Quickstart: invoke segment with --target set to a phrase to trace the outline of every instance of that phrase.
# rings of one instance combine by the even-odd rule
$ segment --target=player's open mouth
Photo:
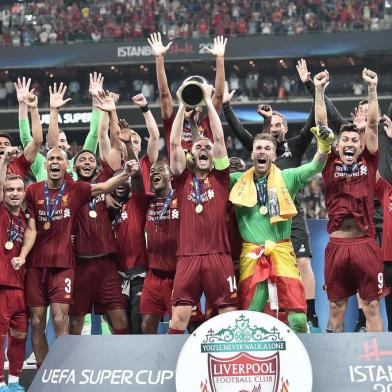
[[[56,164],[50,166],[50,170],[52,173],[56,173],[60,172],[60,165]]]
[[[258,157],[257,163],[260,164],[265,164],[267,163],[267,159],[262,157],[260,157],[259,159]]]
[[[82,171],[88,174],[90,174],[92,171],[92,167],[90,166],[86,166],[82,168]]]
[[[200,153],[199,157],[199,161],[208,161],[208,154],[204,152],[203,152],[201,153]]]
[[[343,154],[347,160],[352,161],[354,157],[355,153],[355,148],[353,147],[345,147],[343,151]]]
[[[3,156],[5,152],[4,150],[0,150],[0,156]]]
[[[152,182],[155,184],[159,183],[162,179],[162,176],[158,175],[153,175],[152,178]]]

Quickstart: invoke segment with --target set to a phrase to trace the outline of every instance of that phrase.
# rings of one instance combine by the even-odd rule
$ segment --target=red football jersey
[[[187,151],[191,151],[193,143],[192,142],[192,135],[190,126],[186,121],[184,124],[181,141],[182,148]],[[165,132],[165,141],[167,149],[168,155],[170,157],[170,138],[172,126],[177,112],[173,112],[169,119],[163,120],[163,124]],[[213,137],[211,129],[208,115],[205,115],[198,125],[198,129],[201,134],[206,137],[213,141]]]
[[[75,242],[74,251],[77,256],[83,256],[87,257],[98,256],[117,253],[117,246],[112,229],[111,222],[106,205],[105,195],[101,194],[93,199],[82,207],[76,219],[74,228]],[[105,182],[113,176],[113,170],[105,163],[103,163],[103,170],[98,174],[93,183],[98,183]],[[90,217],[90,211],[95,211],[97,215],[95,218]]]
[[[25,180],[28,176],[29,171],[31,164],[31,163],[27,161],[24,155],[25,154],[23,154],[19,156],[19,157],[12,160],[8,163],[7,170],[7,175],[13,174],[20,175]]]
[[[37,230],[37,237],[34,245],[27,259],[27,263],[28,267],[43,268],[74,268],[74,260],[71,241],[71,236],[74,222],[78,215],[82,206],[90,201],[91,197],[91,184],[82,182],[76,182],[65,180],[65,186],[64,193],[56,211],[50,223],[50,229],[44,230],[44,224],[47,220],[45,211],[44,194],[44,181],[29,185],[26,192],[26,200],[28,212],[31,218],[35,218]],[[59,189],[49,189],[50,203],[53,205],[58,194]]]
[[[181,218],[180,223],[178,252],[178,256],[211,254],[218,253],[230,253],[230,247],[228,238],[226,217],[229,189],[229,168],[222,170],[213,169],[204,181],[200,180],[201,195],[203,208],[202,213],[196,213],[195,209],[197,204],[193,181],[193,173],[186,169],[180,176],[176,178],[176,187],[178,203]]]
[[[147,200],[145,194],[132,194],[129,200],[123,205],[121,210],[117,211],[112,222],[118,249],[118,269],[125,272],[135,267],[147,267],[147,260],[145,236],[144,231],[146,218],[147,204]]]
[[[146,192],[149,192],[151,184],[150,181],[150,174],[151,164],[149,159],[147,155],[145,153],[139,161],[140,168],[142,175],[144,187]]]
[[[328,212],[329,220],[327,229],[329,233],[338,230],[343,220],[349,218],[354,218],[359,228],[369,236],[375,236],[375,230],[373,221],[374,203],[373,201],[377,167],[378,165],[378,153],[372,156],[366,148],[358,160],[358,168],[354,173],[346,174],[343,169],[343,164],[339,158],[334,154],[330,154],[325,167],[322,173],[326,190],[325,202]]]
[[[382,244],[383,260],[385,261],[392,262],[392,185],[386,181],[382,177],[376,182],[375,192],[377,197],[380,201],[383,211],[383,221]]]
[[[19,256],[23,240],[24,233],[26,229],[26,217],[21,208],[18,216],[12,215],[1,201],[0,206],[0,267],[1,271],[0,276],[0,286],[5,286],[23,289],[24,287],[24,275],[25,269],[23,266],[19,271],[14,270],[11,264],[12,258]],[[9,238],[10,230],[15,233],[16,237],[13,241],[13,248],[10,250],[5,249],[5,245]]]
[[[157,221],[155,218],[159,217],[161,212],[166,198],[156,198],[152,195],[146,196],[148,200],[148,207],[146,221],[147,243],[148,268],[156,269],[164,271],[174,272],[176,268],[176,256],[178,240],[179,226],[179,213],[176,192],[174,192],[172,200],[161,220]]]

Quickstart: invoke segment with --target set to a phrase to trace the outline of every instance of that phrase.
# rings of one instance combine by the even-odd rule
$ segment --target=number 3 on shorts
[[[230,276],[227,280],[229,284],[230,292],[232,293],[237,291],[237,289],[236,280],[234,276]]]
[[[383,288],[383,274],[381,271],[378,275],[378,288],[381,289]]]
[[[65,278],[65,292],[68,294],[72,293],[71,292],[71,279],[69,278]]]

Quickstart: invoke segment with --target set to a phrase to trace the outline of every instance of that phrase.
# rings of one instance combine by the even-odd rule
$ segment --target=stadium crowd
[[[266,99],[287,99],[298,97],[308,96],[297,74],[286,72],[278,77],[279,72],[275,72],[271,75],[267,72],[259,72],[257,68],[248,72],[228,72],[227,78],[230,88],[236,90],[236,94],[233,98],[233,101],[244,103]],[[150,103],[159,103],[159,93],[152,67],[139,76],[136,71],[126,76],[122,73],[115,73],[107,76],[106,85],[112,91],[119,93],[120,97],[119,104],[125,104],[136,94],[143,93]],[[61,80],[68,85],[68,90],[74,106],[89,105],[88,85],[86,81],[89,73],[83,70],[76,72],[69,71],[69,76],[62,77]],[[366,92],[366,87],[362,81],[358,79],[351,80],[351,74],[343,73],[336,73],[331,77],[332,83],[329,92],[335,96],[364,96]],[[0,108],[10,108],[18,106],[13,82],[21,73],[13,72],[11,76],[9,71],[0,75]],[[46,92],[53,79],[35,72],[30,75],[34,81],[33,86],[42,106],[49,106],[49,99]],[[171,91],[176,91],[182,83],[181,74],[185,75],[183,71],[174,70],[168,73]],[[392,74],[385,72],[383,76],[383,83],[379,90],[380,95],[389,94],[392,89]],[[212,80],[214,74],[206,75],[208,79]]]
[[[227,39],[217,36],[209,52],[215,57],[216,69],[214,86],[194,77],[186,78],[177,91],[171,91],[165,70],[165,56],[171,44],[164,45],[160,34],[152,33],[148,40],[154,54],[162,120],[168,160],[159,157],[159,129],[144,94],[132,96],[132,103],[140,108],[149,135],[145,154],[141,154],[141,138],[124,119],[118,119],[116,107],[119,95],[105,88],[103,75],[90,72],[88,90],[92,107],[90,129],[81,151],[71,158],[67,136],[58,126],[58,112],[70,101],[66,84],[53,82],[49,87],[50,124],[44,141],[39,112],[39,101],[30,78],[18,78],[14,85],[18,107],[21,152],[7,133],[0,135],[0,346],[8,341],[9,377],[7,386],[4,380],[4,350],[0,350],[0,392],[24,391],[19,381],[23,363],[28,324],[32,326],[32,347],[39,368],[49,350],[45,334],[48,307],[56,336],[81,333],[85,316],[93,311],[104,316],[113,334],[157,333],[158,323],[167,313],[170,317],[168,334],[183,334],[185,330],[192,331],[209,317],[240,308],[268,313],[280,318],[296,333],[320,332],[315,299],[315,282],[311,265],[312,253],[306,215],[327,214],[329,239],[325,254],[325,287],[330,306],[327,333],[344,332],[344,319],[348,298],[358,292],[362,308],[361,326],[371,333],[384,330],[379,300],[385,297],[388,319],[388,331],[392,330],[391,260],[392,124],[390,117],[380,113],[377,96],[378,74],[365,67],[361,75],[368,97],[358,103],[351,122],[347,124],[325,90],[331,79],[326,69],[312,77],[303,58],[295,66],[300,79],[314,101],[307,120],[298,135],[286,137],[290,126],[284,116],[269,105],[261,104],[255,110],[263,119],[263,127],[257,134],[249,133],[230,106],[234,93],[226,83],[224,59]],[[248,164],[237,156],[229,156],[221,121],[218,115],[221,111],[247,156]],[[312,142],[316,148],[309,163],[301,164]],[[207,302],[205,313],[201,312],[200,299],[204,292]],[[36,180],[26,187],[25,181],[30,171]],[[303,197],[314,205],[304,213]],[[177,110],[173,105],[174,92],[181,102]],[[383,236],[375,230],[383,219]],[[44,143],[45,153],[39,153]]]
[[[0,5],[0,45],[27,46],[37,44],[51,44],[85,42],[98,42],[110,40],[123,40],[146,37],[153,31],[162,31],[168,39],[209,37],[222,34],[233,37],[247,35],[272,34],[298,34],[323,31],[332,32],[359,30],[383,30],[392,28],[392,15],[384,0],[361,1],[357,0],[344,1],[338,0],[278,0],[274,1],[254,0],[208,1],[190,0],[118,0],[114,1],[104,0],[97,1],[89,0],[54,0],[49,2],[37,1],[27,1]]]

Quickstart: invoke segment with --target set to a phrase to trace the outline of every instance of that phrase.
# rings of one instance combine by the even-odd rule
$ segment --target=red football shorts
[[[52,303],[70,304],[72,301],[72,296],[74,281],[74,269],[46,268],[27,268],[26,271],[25,292],[26,304],[29,307],[45,307]]]
[[[28,326],[28,311],[25,302],[24,293],[23,289],[4,286],[0,286],[0,335],[4,335],[8,334],[9,329],[14,329],[20,332],[27,332]]]
[[[118,273],[115,261],[109,256],[104,256],[99,258],[89,259],[81,261],[77,261],[75,271],[75,278],[73,300],[69,310],[69,315],[74,316],[83,316],[93,311],[93,306],[95,314],[104,314],[107,310],[122,309],[127,309],[126,297],[122,296],[120,275]]]
[[[146,275],[140,300],[140,314],[163,317],[167,312],[171,318],[171,299],[172,295],[174,278],[175,272],[169,272],[149,270]]]
[[[384,283],[382,254],[381,250],[374,239],[369,237],[344,239],[331,237],[325,251],[325,267],[324,271],[325,285],[329,301],[337,301],[344,300],[358,292],[361,298],[368,301],[379,299],[385,296],[389,292]]]
[[[197,305],[203,292],[204,292],[207,300],[211,306],[218,308],[231,307],[237,307],[238,297],[237,288],[232,260],[230,255],[226,254],[212,254],[208,255],[203,255],[181,256],[178,258],[176,274],[174,281],[172,301],[172,305]]]

